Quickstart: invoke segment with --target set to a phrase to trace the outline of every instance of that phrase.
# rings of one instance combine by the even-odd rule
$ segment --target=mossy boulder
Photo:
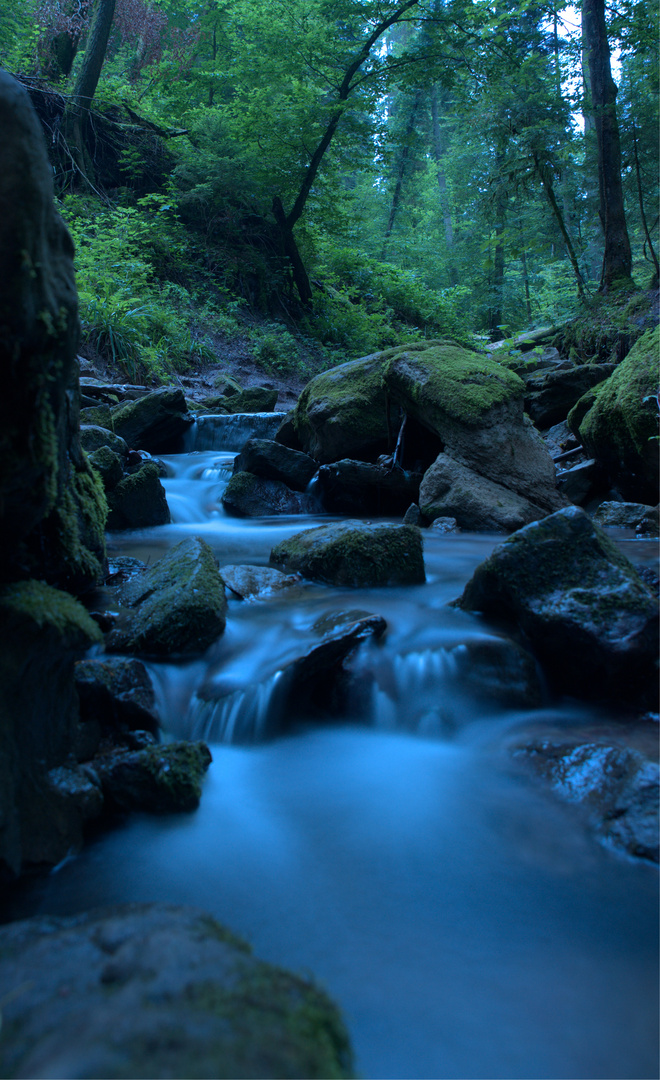
[[[137,471],[124,477],[108,494],[109,514],[107,524],[108,529],[113,530],[150,527],[170,523],[171,517],[165,490],[161,482],[158,463],[151,461],[147,461],[139,467]]]
[[[202,653],[224,632],[226,617],[226,602],[223,584],[212,549],[200,537],[192,537],[180,542],[152,567],[131,579],[118,593],[121,621],[107,638],[107,647],[112,651],[160,656],[177,655],[197,655]]]
[[[612,483],[628,499],[651,503],[657,500],[659,475],[658,462],[658,403],[660,328],[645,333],[637,342],[610,378],[596,389],[594,402],[579,424],[579,437],[584,447],[606,470]]]
[[[392,430],[396,431],[396,417],[392,417],[392,425],[388,424],[388,402],[382,379],[383,360],[380,353],[340,365],[313,378],[304,389],[295,408],[292,419],[296,435],[303,450],[320,463],[329,463],[348,457],[363,460],[374,460],[377,454],[387,449]]]
[[[64,918],[40,916],[0,928],[0,985],[22,988],[3,1002],[3,1037],[0,1046],[1,1075],[137,1078],[141,1080],[177,1077],[244,1080],[286,1077],[295,1080],[339,1080],[353,1075],[351,1049],[341,1017],[329,998],[309,980],[255,959],[247,946],[208,914],[193,909],[161,904],[123,906]]]
[[[556,491],[554,466],[543,441],[523,412],[524,383],[516,374],[486,357],[456,346],[438,345],[415,352],[406,348],[394,351],[383,367],[383,382],[390,398],[401,406],[407,414],[439,438],[445,453],[466,467],[532,501],[546,510],[555,510],[566,503]]]
[[[105,491],[107,493],[114,489],[123,477],[123,469],[122,462],[119,456],[107,446],[102,446],[88,455],[90,464],[99,475]]]
[[[109,429],[95,424],[82,425],[80,431],[80,439],[82,448],[89,454],[95,452],[101,448],[106,447],[112,450],[122,461],[126,459],[129,449],[126,441]]]
[[[658,648],[658,613],[656,601],[630,562],[581,508],[569,507],[517,531],[494,550],[490,558],[478,567],[458,603],[465,610],[478,611],[497,621],[515,625],[525,634],[555,688],[586,698],[603,699],[618,697],[652,707],[656,691],[655,676]]]
[[[183,741],[160,745],[155,744],[139,750],[118,750],[96,758],[93,763],[94,771],[98,775],[107,806],[127,811],[143,811],[153,813],[189,812],[197,808],[200,802],[202,781],[212,759],[207,746],[202,742],[188,742]]]
[[[181,448],[182,437],[194,421],[188,410],[183,390],[176,388],[162,388],[143,396],[138,399],[115,407],[112,411],[113,431],[126,441],[129,448],[145,450],[150,453],[175,452]]]
[[[277,389],[269,387],[249,387],[229,396],[224,396],[223,400],[228,411],[233,414],[250,413],[273,412],[275,408],[279,394]]]
[[[27,580],[0,586],[0,882],[30,865],[53,865],[82,843],[83,812],[74,800],[61,799],[49,784],[48,773],[70,761],[78,730],[78,701],[74,684],[74,662],[92,645],[102,642],[102,634],[83,606],[75,598],[42,582]]]
[[[292,490],[279,480],[262,478],[246,471],[241,471],[232,476],[221,498],[222,504],[228,514],[243,517],[256,517],[285,514],[317,513],[321,507],[313,496]]]
[[[422,583],[425,579],[421,534],[414,526],[386,524],[366,525],[353,520],[325,525],[298,533],[273,548],[270,557],[270,564],[286,572],[298,571],[307,578],[338,586],[363,587]]]

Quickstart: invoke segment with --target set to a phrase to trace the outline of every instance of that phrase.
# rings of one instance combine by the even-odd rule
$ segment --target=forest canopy
[[[230,333],[241,310],[250,309],[311,338],[336,359],[398,343],[410,336],[507,336],[523,328],[562,321],[597,293],[658,283],[658,11],[636,0],[583,0],[581,7],[522,0],[505,8],[483,0],[152,0],[0,0],[0,63],[27,85],[47,136],[61,207],[75,238],[83,326],[101,351],[156,373],[204,355],[208,324]],[[283,349],[262,329],[255,347],[277,367]]]

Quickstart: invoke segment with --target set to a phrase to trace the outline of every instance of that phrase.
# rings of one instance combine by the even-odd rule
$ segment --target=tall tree
[[[85,150],[85,138],[91,104],[97,88],[106,52],[115,11],[116,0],[97,0],[96,6],[81,68],[73,92],[65,110],[63,126],[68,147],[75,169],[72,179],[75,184],[80,177],[90,187],[93,183],[93,164],[90,157]]]
[[[600,289],[607,291],[614,285],[631,281],[632,267],[632,254],[626,223],[621,175],[621,154],[619,130],[615,105],[617,88],[612,77],[609,46],[605,21],[605,0],[583,0],[583,25],[585,34],[592,110],[597,143],[599,190],[599,214],[604,234],[605,246]]]

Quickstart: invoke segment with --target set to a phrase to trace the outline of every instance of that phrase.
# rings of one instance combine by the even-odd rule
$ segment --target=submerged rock
[[[599,838],[631,855],[658,862],[659,832],[659,766],[633,749],[596,743],[576,744],[541,741],[514,750],[514,756],[533,768],[536,773],[551,783],[553,789],[561,798],[585,806]]]
[[[338,1078],[352,1076],[352,1053],[340,1015],[328,997],[308,980],[255,959],[246,945],[208,915],[190,908],[153,904],[123,906],[62,918],[42,916],[0,927],[0,985],[21,989],[3,1000],[3,1036],[0,1045],[0,1071],[6,1076],[130,1077],[145,1080],[172,1078]]]
[[[247,565],[223,565],[219,571],[225,584],[234,594],[242,599],[256,599],[270,596],[282,590],[300,584],[300,577],[296,575],[287,575],[272,568]]]
[[[179,447],[180,440],[193,422],[193,417],[188,413],[184,392],[178,388],[161,388],[130,402],[116,407],[112,412],[113,429],[116,434],[123,438],[130,448],[146,450],[150,453],[175,452]]]
[[[311,495],[292,490],[279,480],[267,479],[243,471],[234,474],[225,488],[221,501],[227,513],[241,517],[257,517],[284,514],[304,514],[318,512],[320,508],[318,501]]]
[[[223,584],[212,549],[202,538],[192,536],[173,547],[158,563],[131,579],[120,591],[118,598],[121,605],[122,622],[107,636],[106,645],[112,651],[164,656],[201,654],[220,636],[225,629],[226,603]]]
[[[170,813],[195,810],[200,803],[202,779],[212,759],[208,747],[202,742],[176,742],[163,745],[151,745],[139,750],[119,749],[94,759],[93,770],[99,778],[103,794],[110,803],[122,810],[158,813]]]
[[[425,520],[433,522],[437,519],[454,518],[461,530],[480,531],[500,531],[511,532],[545,515],[546,511],[529,500],[504,487],[489,480],[444,454],[440,454],[424,475],[419,490],[419,505]]]
[[[367,525],[352,520],[313,528],[296,534],[273,548],[270,557],[271,564],[287,572],[296,571],[311,579],[339,586],[364,587],[383,585],[417,584],[425,581],[421,534],[414,526],[385,524]]]
[[[658,648],[658,606],[633,566],[585,512],[573,506],[523,528],[496,547],[490,558],[478,567],[458,603],[463,609],[478,611],[494,619],[516,624],[526,635],[555,687],[586,698],[629,697],[652,695]]]

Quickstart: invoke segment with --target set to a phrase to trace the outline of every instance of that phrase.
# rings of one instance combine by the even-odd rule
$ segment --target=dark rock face
[[[164,488],[160,480],[159,467],[155,461],[147,461],[139,467],[138,471],[123,478],[108,494],[109,513],[107,524],[108,529],[113,530],[150,527],[170,523],[171,517]]]
[[[566,469],[558,475],[558,490],[575,505],[585,506],[593,499],[602,496],[607,484],[607,477],[602,467],[593,458]]]
[[[234,462],[234,473],[246,471],[265,479],[280,481],[293,490],[304,492],[318,469],[317,463],[306,454],[292,450],[276,441],[261,439],[249,439]]]
[[[117,907],[65,918],[41,917],[0,927],[0,985],[23,988],[3,1004],[4,1023],[0,1059],[3,1076],[133,1077],[139,1080],[173,1077],[251,1078],[304,1077],[316,1080],[353,1076],[349,1041],[336,1007],[313,983],[255,959],[246,945],[208,915],[190,908],[156,904]]]
[[[112,651],[162,656],[173,655],[195,655],[203,653],[225,630],[226,602],[223,585],[212,550],[200,537],[191,537],[177,544],[154,566],[132,578],[120,591],[118,598],[122,608],[120,625],[109,633],[106,644]]]
[[[599,505],[594,514],[594,520],[602,527],[637,529],[655,514],[657,515],[657,508],[639,503],[605,501]]]
[[[292,490],[279,480],[267,479],[243,471],[233,474],[222,496],[222,503],[228,513],[241,517],[258,517],[270,515],[314,513],[320,511],[320,505],[313,496]]]
[[[82,843],[83,807],[60,786],[51,784],[50,772],[69,762],[78,734],[78,703],[73,676],[74,661],[103,636],[82,605],[67,594],[34,580],[0,586],[0,882],[31,865],[53,865]]]
[[[526,635],[553,684],[560,689],[586,698],[649,696],[649,708],[655,694],[655,669],[658,647],[658,614],[656,602],[632,565],[598,526],[582,510],[572,506],[518,531],[495,549],[491,557],[478,567],[458,603],[466,610],[478,611],[497,620],[515,623]]]
[[[616,368],[613,364],[587,364],[573,366],[552,371],[543,371],[525,378],[525,395],[524,404],[525,410],[538,428],[546,428],[565,420],[570,410],[585,393],[610,376]]]
[[[651,861],[658,862],[659,832],[659,779],[658,766],[633,749],[595,743],[575,744],[541,741],[516,749],[514,755],[552,785],[552,789],[564,800],[579,804],[585,808],[598,836],[610,846]]]
[[[24,89],[6,73],[0,72],[0,243],[0,365],[4,374],[0,415],[0,576],[6,579],[34,576],[75,592],[83,592],[102,578],[105,557],[104,536],[105,507],[102,492],[81,450],[78,429],[79,397],[76,353],[79,333],[72,241],[53,203],[52,179],[41,128]]]
[[[81,660],[75,666],[75,683],[80,702],[80,716],[87,752],[78,755],[80,760],[92,757],[102,737],[107,736],[114,738],[130,730],[144,730],[155,734],[159,730],[154,691],[144,664],[135,658],[105,656],[101,658]]]
[[[434,463],[425,473],[419,491],[420,510],[427,521],[449,517],[454,518],[461,529],[475,531],[498,531],[511,532],[544,516],[546,511],[527,499],[460,464],[445,454],[440,454]]]
[[[417,503],[421,474],[405,472],[399,468],[391,469],[379,464],[370,464],[346,459],[320,468],[318,476],[320,494],[325,508],[332,513],[387,515],[402,515],[413,501]]]
[[[127,811],[144,811],[155,813],[189,812],[197,808],[200,800],[202,779],[212,759],[207,746],[202,742],[177,742],[164,745],[151,745],[139,750],[120,749],[96,758],[92,768],[99,779],[104,797],[111,805]]]
[[[113,429],[115,433],[125,440],[129,448],[145,450],[151,453],[168,452],[177,452],[182,437],[194,421],[192,416],[188,413],[184,392],[178,388],[162,388],[133,401],[116,407],[112,412]]]
[[[393,584],[416,584],[424,582],[425,576],[420,529],[406,525],[364,525],[360,522],[348,521],[306,530],[277,545],[271,552],[270,563],[286,572],[297,571],[310,579],[341,586],[363,587]]]

